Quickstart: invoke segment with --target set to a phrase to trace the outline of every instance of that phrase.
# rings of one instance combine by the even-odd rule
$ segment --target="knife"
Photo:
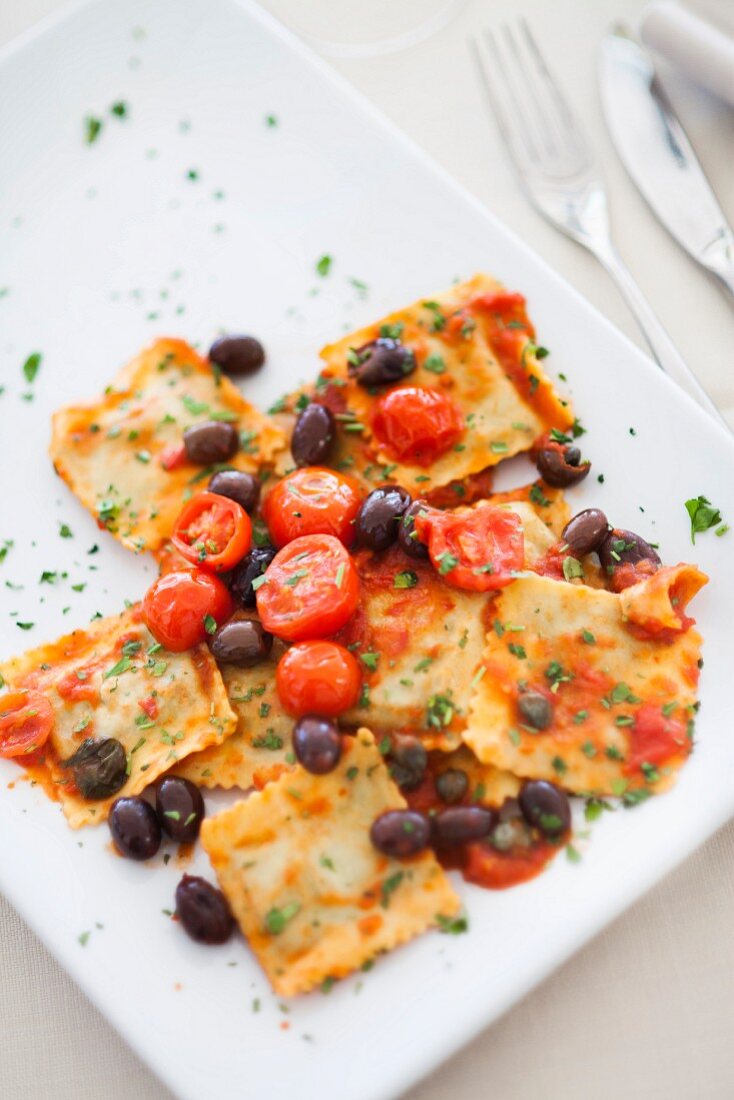
[[[734,234],[729,226],[700,163],[657,76],[650,55],[623,29],[619,29],[602,39],[599,57],[599,80],[603,108],[609,130],[621,159],[634,182],[660,221],[691,257],[713,274],[734,298]]]

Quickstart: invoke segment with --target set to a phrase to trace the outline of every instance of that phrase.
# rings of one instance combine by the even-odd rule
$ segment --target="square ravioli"
[[[661,585],[655,574],[623,595],[528,574],[502,589],[495,602],[483,662],[486,672],[476,686],[463,738],[481,760],[526,778],[550,780],[574,792],[619,795],[642,789],[650,793],[665,789],[689,753],[699,671],[701,638],[698,632],[677,620],[679,630],[653,635],[648,621],[643,630],[629,613],[630,593],[637,590],[637,605],[646,607],[650,601],[643,599],[649,585]]]
[[[13,690],[39,691],[51,702],[55,727],[42,751],[43,786],[58,797],[71,828],[104,821],[115,798],[139,793],[188,754],[224,740],[235,729],[236,719],[214,660],[205,644],[181,653],[170,653],[157,644],[141,621],[138,605],[117,616],[95,621],[88,629],[82,629],[0,664],[0,674]],[[83,797],[75,786],[72,771],[62,763],[70,758],[87,738],[114,738],[122,744],[128,758],[128,777],[123,785],[108,799],[92,800]]]
[[[202,787],[239,788],[246,791],[254,786],[260,788],[278,777],[296,763],[292,748],[292,732],[294,721],[282,708],[276,687],[275,669],[285,647],[276,640],[269,658],[253,667],[241,669],[231,665],[221,665],[221,673],[231,706],[237,718],[236,730],[223,742],[188,756],[173,771]]]
[[[240,448],[225,466],[255,473],[271,465],[286,442],[279,429],[244,399],[237,388],[225,377],[212,371],[212,365],[182,340],[160,339],[148,347],[123,368],[98,400],[61,409],[54,414],[50,454],[56,471],[100,524],[133,551],[156,550],[170,535],[176,518],[188,494],[204,486],[214,468],[195,465],[186,460],[182,445],[183,431],[204,420],[221,420],[235,425],[240,434]]]
[[[361,728],[354,737],[345,737],[342,759],[334,771],[317,777],[299,767],[233,807],[202,823],[201,839],[237,921],[277,993],[288,996],[311,990],[326,980],[342,978],[379,954],[407,941],[460,909],[460,901],[431,851],[400,861],[384,856],[373,847],[368,831],[380,813],[407,805],[391,779],[370,732]]]
[[[367,719],[376,729],[411,730],[420,733],[428,747],[450,750],[460,745],[460,733],[465,724],[474,679],[479,672],[492,603],[490,596],[453,587],[438,575],[429,561],[408,559],[397,545],[380,554],[363,551],[355,556],[361,584],[360,604],[354,617],[337,638],[358,656],[366,684],[359,704],[343,716],[344,722],[356,724]],[[501,505],[515,512],[523,523],[526,565],[534,564],[554,543],[554,535],[538,518],[532,506],[522,500]]]
[[[415,495],[461,480],[530,447],[536,438],[552,427],[565,431],[575,419],[569,402],[559,397],[539,364],[546,351],[538,347],[522,296],[508,292],[487,275],[478,275],[430,300],[422,300],[348,336],[322,350],[323,367],[315,387],[304,395],[331,407],[340,427],[333,465],[371,483],[391,477]],[[398,445],[385,427],[384,400],[388,394],[392,402],[399,387],[413,387],[432,392],[451,412],[453,435],[439,453],[432,455],[426,442],[423,455],[410,448],[417,443],[416,417],[394,413],[405,440]],[[410,369],[396,384],[364,386],[354,377],[365,348],[377,339],[398,340],[411,352]],[[438,438],[433,413],[433,443]]]

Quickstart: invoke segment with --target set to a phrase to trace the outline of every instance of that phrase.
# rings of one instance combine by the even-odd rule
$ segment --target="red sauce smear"
[[[663,765],[677,758],[684,757],[690,753],[692,745],[687,733],[687,724],[685,720],[675,715],[666,716],[659,705],[645,703],[636,711],[634,724],[629,728],[629,750],[624,769],[626,774],[642,773],[642,764],[654,766]]]

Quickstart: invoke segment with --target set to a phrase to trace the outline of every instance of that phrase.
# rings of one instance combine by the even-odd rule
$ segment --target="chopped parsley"
[[[416,573],[411,570],[405,570],[395,574],[393,585],[397,589],[405,589],[415,587],[418,583],[418,577]]]
[[[712,506],[709,500],[705,496],[701,495],[696,498],[691,498],[684,503],[689,516],[691,529],[691,540],[695,545],[695,538],[696,534],[704,532],[723,523],[720,511]],[[715,534],[724,534],[725,530],[719,529]]]
[[[299,902],[291,902],[280,908],[271,908],[268,912],[265,918],[265,924],[267,929],[273,936],[282,933],[288,923],[297,915],[301,907]]]
[[[324,277],[328,276],[332,267],[333,259],[331,255],[325,254],[318,259],[315,265],[315,269],[319,276]]]
[[[42,359],[42,354],[38,352],[34,352],[26,359],[22,367],[22,371],[25,379],[29,384],[33,383],[37,375],[41,365]]]

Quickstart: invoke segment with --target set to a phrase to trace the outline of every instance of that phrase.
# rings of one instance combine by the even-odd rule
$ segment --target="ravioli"
[[[326,981],[342,978],[378,955],[408,940],[458,911],[461,903],[433,854],[428,851],[401,862],[384,856],[372,846],[369,835],[371,824],[381,813],[407,805],[387,771],[370,731],[361,728],[354,737],[345,737],[341,763],[331,773],[317,777],[299,768],[202,824],[201,839],[237,921],[277,993],[286,996],[308,991]]]
[[[449,750],[460,745],[460,732],[465,723],[472,680],[480,667],[486,631],[488,600],[485,595],[449,588],[438,576],[429,561],[409,559],[397,545],[378,555],[362,550],[354,559],[360,576],[361,594],[356,614],[336,638],[352,649],[360,662],[366,684],[359,704],[343,716],[344,723],[356,725],[366,720],[377,729],[419,731],[427,746]]]
[[[463,738],[480,760],[523,777],[550,780],[576,792],[620,795],[639,789],[652,793],[665,789],[691,750],[692,717],[695,713],[701,638],[691,627],[667,641],[656,640],[625,619],[622,599],[615,593],[526,574],[501,591],[492,610],[494,628],[488,633],[483,662],[486,672],[476,685]],[[552,705],[552,722],[540,733],[524,722],[517,701],[524,690],[540,691]],[[655,580],[654,576],[634,587],[640,590]]]
[[[427,746],[448,751],[459,746],[474,677],[480,672],[491,600],[487,595],[450,587],[427,561],[408,558],[397,545],[380,554],[361,552],[354,556],[361,582],[360,606],[337,638],[352,649],[360,661],[367,686],[358,705],[342,717],[350,725],[367,719],[376,729],[412,730],[421,734]],[[527,567],[541,558],[555,539],[526,502],[506,504],[523,522]]]
[[[180,456],[183,430],[198,422],[217,418],[237,425],[242,446],[226,466],[256,473],[270,465],[286,443],[280,430],[242,397],[238,389],[225,377],[213,372],[210,363],[182,340],[160,339],[149,346],[122,369],[100,399],[84,404],[65,407],[54,414],[50,452],[56,471],[100,524],[132,551],[155,550],[170,536],[177,516],[187,496],[204,487],[213,469],[193,465]]]
[[[14,690],[33,689],[43,692],[54,710],[54,729],[43,751],[43,766],[72,829],[106,820],[111,803],[116,797],[138,794],[187,755],[223,741],[235,728],[236,717],[229,704],[222,680],[205,644],[182,653],[170,653],[158,645],[141,621],[138,605],[119,615],[97,620],[93,624],[0,664],[0,674]],[[110,799],[94,801],[83,798],[74,785],[72,772],[62,765],[87,738],[114,738],[120,741],[128,754],[129,778]]]
[[[323,368],[315,387],[300,398],[310,397],[330,406],[340,425],[335,466],[373,484],[390,477],[416,495],[467,478],[519,452],[529,450],[534,440],[549,428],[568,429],[575,419],[569,402],[558,395],[539,364],[544,351],[535,344],[533,327],[524,315],[524,299],[510,294],[487,275],[478,275],[431,300],[424,299],[346,337],[322,350]],[[426,467],[397,461],[372,432],[372,418],[376,402],[387,387],[380,387],[379,393],[359,385],[349,374],[348,365],[356,350],[381,336],[398,336],[414,353],[418,366],[401,384],[439,391],[451,397],[461,413],[465,427],[460,443]],[[506,323],[502,319],[508,308],[519,315]]]
[[[294,719],[285,713],[280,703],[275,681],[275,667],[285,648],[277,641],[268,660],[250,668],[240,669],[231,665],[222,665],[221,673],[231,706],[237,718],[236,730],[224,742],[190,755],[175,768],[175,772],[203,787],[239,788],[245,790],[255,786],[260,788],[293,766],[292,735]]]

